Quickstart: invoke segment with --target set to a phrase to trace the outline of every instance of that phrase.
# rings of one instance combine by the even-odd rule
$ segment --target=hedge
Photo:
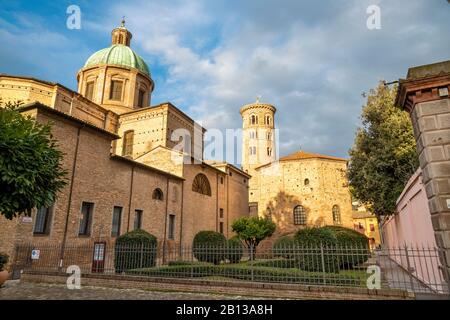
[[[356,265],[361,264],[367,261],[369,257],[370,253],[369,240],[365,235],[360,233],[355,230],[339,226],[327,226],[322,228],[332,231],[335,235],[337,239],[337,247],[339,258],[339,264],[341,268],[350,268]]]
[[[226,259],[227,259],[232,263],[238,263],[241,259],[243,255],[244,251],[244,248],[239,238],[239,237],[236,236],[231,238],[227,241],[227,246],[225,254]]]
[[[280,258],[278,259],[270,259],[256,260],[253,262],[253,266],[263,267],[282,268],[297,268],[299,267],[295,259],[290,259]]]
[[[300,269],[307,271],[317,272],[322,271],[329,273],[335,273],[339,272],[339,263],[338,256],[335,254],[334,249],[337,242],[337,237],[331,230],[323,228],[306,228],[298,230],[294,238],[298,245],[300,250],[295,250],[294,255]]]
[[[272,250],[274,256],[277,257],[283,257],[287,259],[288,259],[293,256],[293,254],[292,250],[295,246],[296,242],[292,236],[284,236],[279,238],[273,243]]]
[[[0,251],[0,271],[4,271],[3,270],[5,266],[8,262],[9,260],[9,256],[5,253],[1,253]]]
[[[285,269],[265,267],[250,266],[246,264],[236,264],[234,265],[217,265],[201,266],[197,265],[173,266],[129,270],[126,274],[133,275],[172,278],[190,278],[213,277],[225,277],[233,279],[248,281],[271,282],[292,283],[314,285],[327,285],[360,286],[362,282],[361,277],[356,274],[326,274],[326,276],[321,272],[307,272],[296,269]]]
[[[220,233],[213,231],[199,231],[195,236],[193,240],[193,253],[195,258],[200,261],[204,262],[208,262],[218,264],[225,259],[225,249],[227,241],[224,235]]]
[[[138,268],[142,268],[155,266],[157,253],[157,241],[156,237],[145,231],[140,229],[138,229],[124,234],[116,239],[115,248],[115,260],[114,260],[116,272],[120,273],[126,270]]]

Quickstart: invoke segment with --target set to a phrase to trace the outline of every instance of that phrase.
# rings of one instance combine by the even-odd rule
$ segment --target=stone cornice
[[[245,111],[252,109],[267,109],[271,111],[272,112],[276,112],[276,108],[272,105],[271,104],[259,103],[251,103],[253,104],[248,104],[243,106],[240,110],[240,111],[241,116]]]
[[[448,98],[448,96],[441,97],[439,94],[439,89],[443,88],[447,88],[450,93],[450,73],[444,74],[424,78],[407,80],[403,79],[399,80],[399,86],[395,103],[396,105],[401,107],[408,112],[412,111],[417,103],[439,100]]]

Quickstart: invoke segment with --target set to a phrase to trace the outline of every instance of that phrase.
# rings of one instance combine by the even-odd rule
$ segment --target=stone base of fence
[[[387,289],[375,290],[360,288],[332,287],[333,286],[314,286],[291,284],[269,283],[260,283],[240,281],[233,282],[227,281],[188,279],[158,278],[110,275],[84,274],[81,279],[81,286],[88,286],[109,287],[125,289],[139,289],[161,291],[170,291],[204,293],[249,296],[253,296],[271,299],[308,299],[357,300],[410,300],[415,299],[414,293],[408,291]],[[25,271],[21,276],[21,281],[28,282],[61,283],[66,283],[68,275],[64,273],[50,272],[41,272]]]

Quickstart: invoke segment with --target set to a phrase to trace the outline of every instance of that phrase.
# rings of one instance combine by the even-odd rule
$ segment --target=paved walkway
[[[7,281],[0,289],[0,300],[230,300],[253,299],[249,297],[208,294],[176,292],[168,292],[152,291],[132,289],[122,289],[95,287],[85,286],[78,290],[69,290],[65,285],[57,284],[31,283],[16,281]],[[255,299],[265,299],[263,298],[252,298]]]

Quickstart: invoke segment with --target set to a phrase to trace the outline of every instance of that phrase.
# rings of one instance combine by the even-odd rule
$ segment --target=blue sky
[[[405,76],[408,67],[450,59],[450,4],[445,0],[332,0],[310,1],[289,0],[197,1],[102,1],[0,1],[0,73],[24,75],[61,83],[76,90],[76,73],[91,53],[110,45],[110,30],[119,24],[122,16],[126,16],[127,26],[133,34],[132,48],[144,58],[150,67],[156,87],[152,97],[152,104],[171,101],[207,128],[240,128],[239,107],[254,100],[260,94],[263,101],[277,106],[276,124],[280,130],[280,154],[284,155],[302,148],[302,150],[346,157],[353,141],[364,99],[360,94],[375,87],[380,79],[391,81]],[[79,5],[82,14],[80,31],[66,29],[67,7],[72,4]],[[381,10],[381,30],[369,30],[366,26],[367,6],[377,4]]]

